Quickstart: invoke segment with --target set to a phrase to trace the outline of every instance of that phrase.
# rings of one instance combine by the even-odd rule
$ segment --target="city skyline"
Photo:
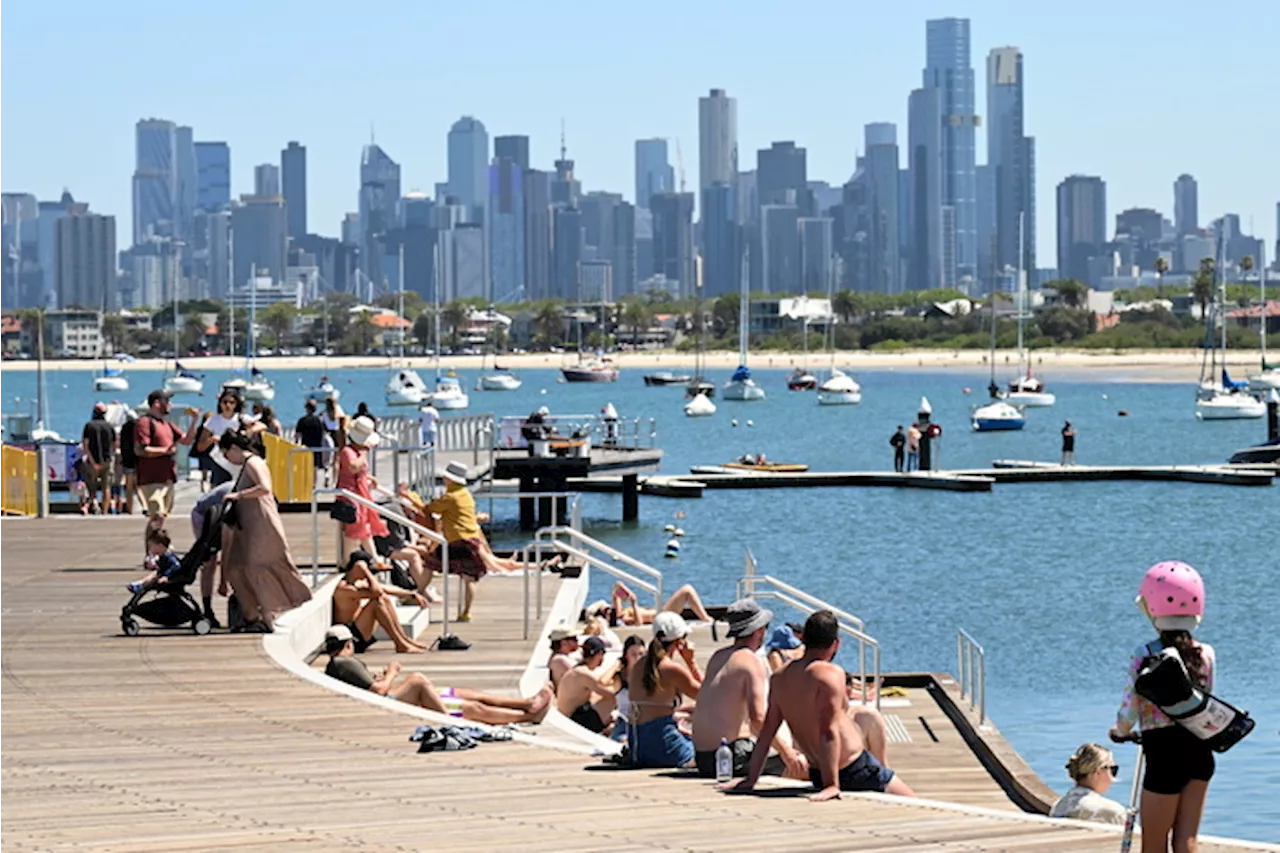
[[[448,180],[447,135],[460,116],[474,115],[492,135],[529,135],[531,166],[549,170],[558,152],[560,118],[565,120],[569,156],[586,191],[609,190],[634,201],[634,141],[652,137],[668,138],[673,167],[678,142],[688,191],[699,188],[698,99],[717,87],[736,100],[740,169],[752,166],[755,152],[779,140],[793,140],[808,152],[808,178],[841,185],[854,173],[856,156],[863,153],[863,124],[891,121],[905,140],[907,98],[926,64],[925,21],[936,16],[969,16],[976,112],[988,115],[983,66],[991,48],[1017,45],[1026,63],[1025,133],[1036,137],[1036,253],[1045,267],[1056,254],[1055,197],[1057,184],[1070,174],[1098,175],[1108,183],[1108,211],[1151,206],[1174,218],[1173,181],[1184,172],[1197,177],[1201,222],[1229,212],[1239,213],[1244,229],[1267,239],[1275,233],[1275,201],[1280,185],[1265,138],[1280,136],[1275,110],[1250,115],[1249,105],[1265,103],[1264,57],[1244,50],[1225,60],[1232,86],[1207,85],[1208,62],[1159,63],[1123,50],[1124,40],[1061,18],[1050,25],[1028,16],[982,10],[991,4],[969,3],[957,8],[931,4],[905,12],[872,9],[831,14],[870,35],[839,77],[821,77],[831,62],[801,51],[789,66],[765,76],[735,51],[722,53],[712,69],[694,67],[676,74],[656,63],[645,75],[579,75],[572,86],[547,82],[566,68],[562,56],[533,57],[503,31],[492,46],[503,55],[458,86],[433,89],[430,112],[403,100],[403,86],[372,87],[363,74],[323,78],[328,104],[351,86],[371,86],[356,102],[370,117],[304,109],[301,94],[317,92],[317,78],[280,65],[245,88],[245,68],[166,62],[173,39],[156,38],[150,52],[170,74],[166,86],[117,87],[108,98],[91,100],[82,78],[51,73],[40,88],[15,85],[15,73],[4,75],[4,189],[56,199],[64,187],[97,212],[116,216],[120,246],[129,245],[135,121],[155,115],[193,129],[199,140],[226,140],[232,149],[230,196],[252,193],[254,165],[277,162],[288,140],[307,146],[308,225],[315,233],[338,236],[343,215],[357,209],[359,153],[371,136],[404,170],[402,189],[428,191]],[[30,10],[18,9],[5,18],[3,70],[29,75],[50,35]],[[1241,132],[1160,130],[1162,116],[1196,115],[1180,107],[1199,91]],[[120,24],[86,5],[86,14],[58,33],[60,49],[82,50],[90,62],[99,48],[87,36]],[[1161,31],[1161,43],[1173,57],[1215,35],[1235,34],[1213,16],[1193,35]],[[746,51],[766,36],[765,19],[748,9],[743,20],[728,23]],[[108,81],[127,78],[138,57],[125,53],[95,61]],[[481,19],[462,9],[438,10],[444,24],[479,27]],[[1089,41],[1090,54],[1106,57],[1102,71],[1069,47],[1073,31]],[[513,8],[513,31],[541,32],[546,23]],[[317,49],[337,38],[336,18],[317,23]],[[1124,104],[1110,102],[1098,83],[1124,79]],[[1275,35],[1275,16],[1262,14],[1250,36]],[[642,47],[634,37],[617,43],[619,66]],[[977,135],[977,162],[988,163],[985,127]],[[1258,3],[1227,4],[1241,15],[1267,11]],[[1143,10],[1112,10],[1113,21],[1143,18]],[[499,72],[527,62],[527,73],[517,82]],[[874,85],[839,87],[840,79],[874,81]],[[406,23],[421,17],[418,9],[404,8]],[[207,89],[215,76],[227,79],[226,87]],[[219,20],[207,37],[214,38],[227,26]],[[399,60],[393,55],[384,71],[392,76]],[[680,31],[672,35],[676,46],[692,34]],[[150,31],[178,24],[153,22]],[[690,9],[694,21],[709,13]]]

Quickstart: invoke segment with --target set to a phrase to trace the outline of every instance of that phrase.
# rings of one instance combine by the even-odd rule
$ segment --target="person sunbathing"
[[[401,676],[401,664],[393,659],[381,674],[375,677],[362,661],[355,657],[354,634],[346,625],[335,625],[326,633],[325,650],[331,657],[325,671],[326,675],[356,687],[443,714],[490,725],[500,725],[543,721],[554,697],[549,683],[532,697],[526,699],[508,698],[459,687],[443,687],[438,689],[425,675],[416,672]]]
[[[427,599],[419,593],[386,584],[380,584],[369,567],[373,559],[367,552],[357,550],[350,555],[346,572],[338,583],[333,595],[333,621],[335,625],[344,625],[353,633],[355,650],[362,652],[374,643],[375,624],[382,626],[394,643],[397,653],[425,653],[426,647],[405,634],[399,622],[392,599],[397,598],[403,601],[411,601],[422,607],[428,607]]]
[[[652,624],[658,612],[671,612],[682,615],[685,609],[692,611],[698,620],[710,623],[714,621],[705,608],[698,594],[692,585],[687,584],[679,588],[659,610],[640,606],[634,593],[621,582],[616,582],[611,593],[612,603],[601,600],[590,605],[586,610],[587,620],[602,616],[611,625],[641,626]]]

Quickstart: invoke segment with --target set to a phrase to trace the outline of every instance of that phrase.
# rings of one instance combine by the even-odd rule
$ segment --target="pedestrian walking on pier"
[[[900,473],[904,471],[905,447],[907,439],[902,425],[898,425],[896,432],[891,437],[889,442],[893,449],[893,457],[894,471]]]

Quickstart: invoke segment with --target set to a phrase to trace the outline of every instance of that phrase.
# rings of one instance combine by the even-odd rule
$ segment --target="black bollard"
[[[1268,430],[1268,443],[1280,443],[1280,396],[1273,392],[1268,397],[1267,408]]]
[[[917,415],[921,436],[919,440],[919,455],[918,470],[923,471],[931,470],[932,459],[930,427],[932,410],[922,400],[922,405]]]

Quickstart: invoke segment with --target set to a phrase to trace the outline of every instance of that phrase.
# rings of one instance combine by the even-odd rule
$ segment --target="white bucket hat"
[[[451,482],[462,485],[466,485],[468,481],[469,469],[465,464],[458,462],[450,462],[442,474],[443,478]]]
[[[376,431],[376,427],[372,419],[361,415],[353,420],[346,430],[348,440],[352,443],[366,447],[376,446],[380,441],[380,437]]]

